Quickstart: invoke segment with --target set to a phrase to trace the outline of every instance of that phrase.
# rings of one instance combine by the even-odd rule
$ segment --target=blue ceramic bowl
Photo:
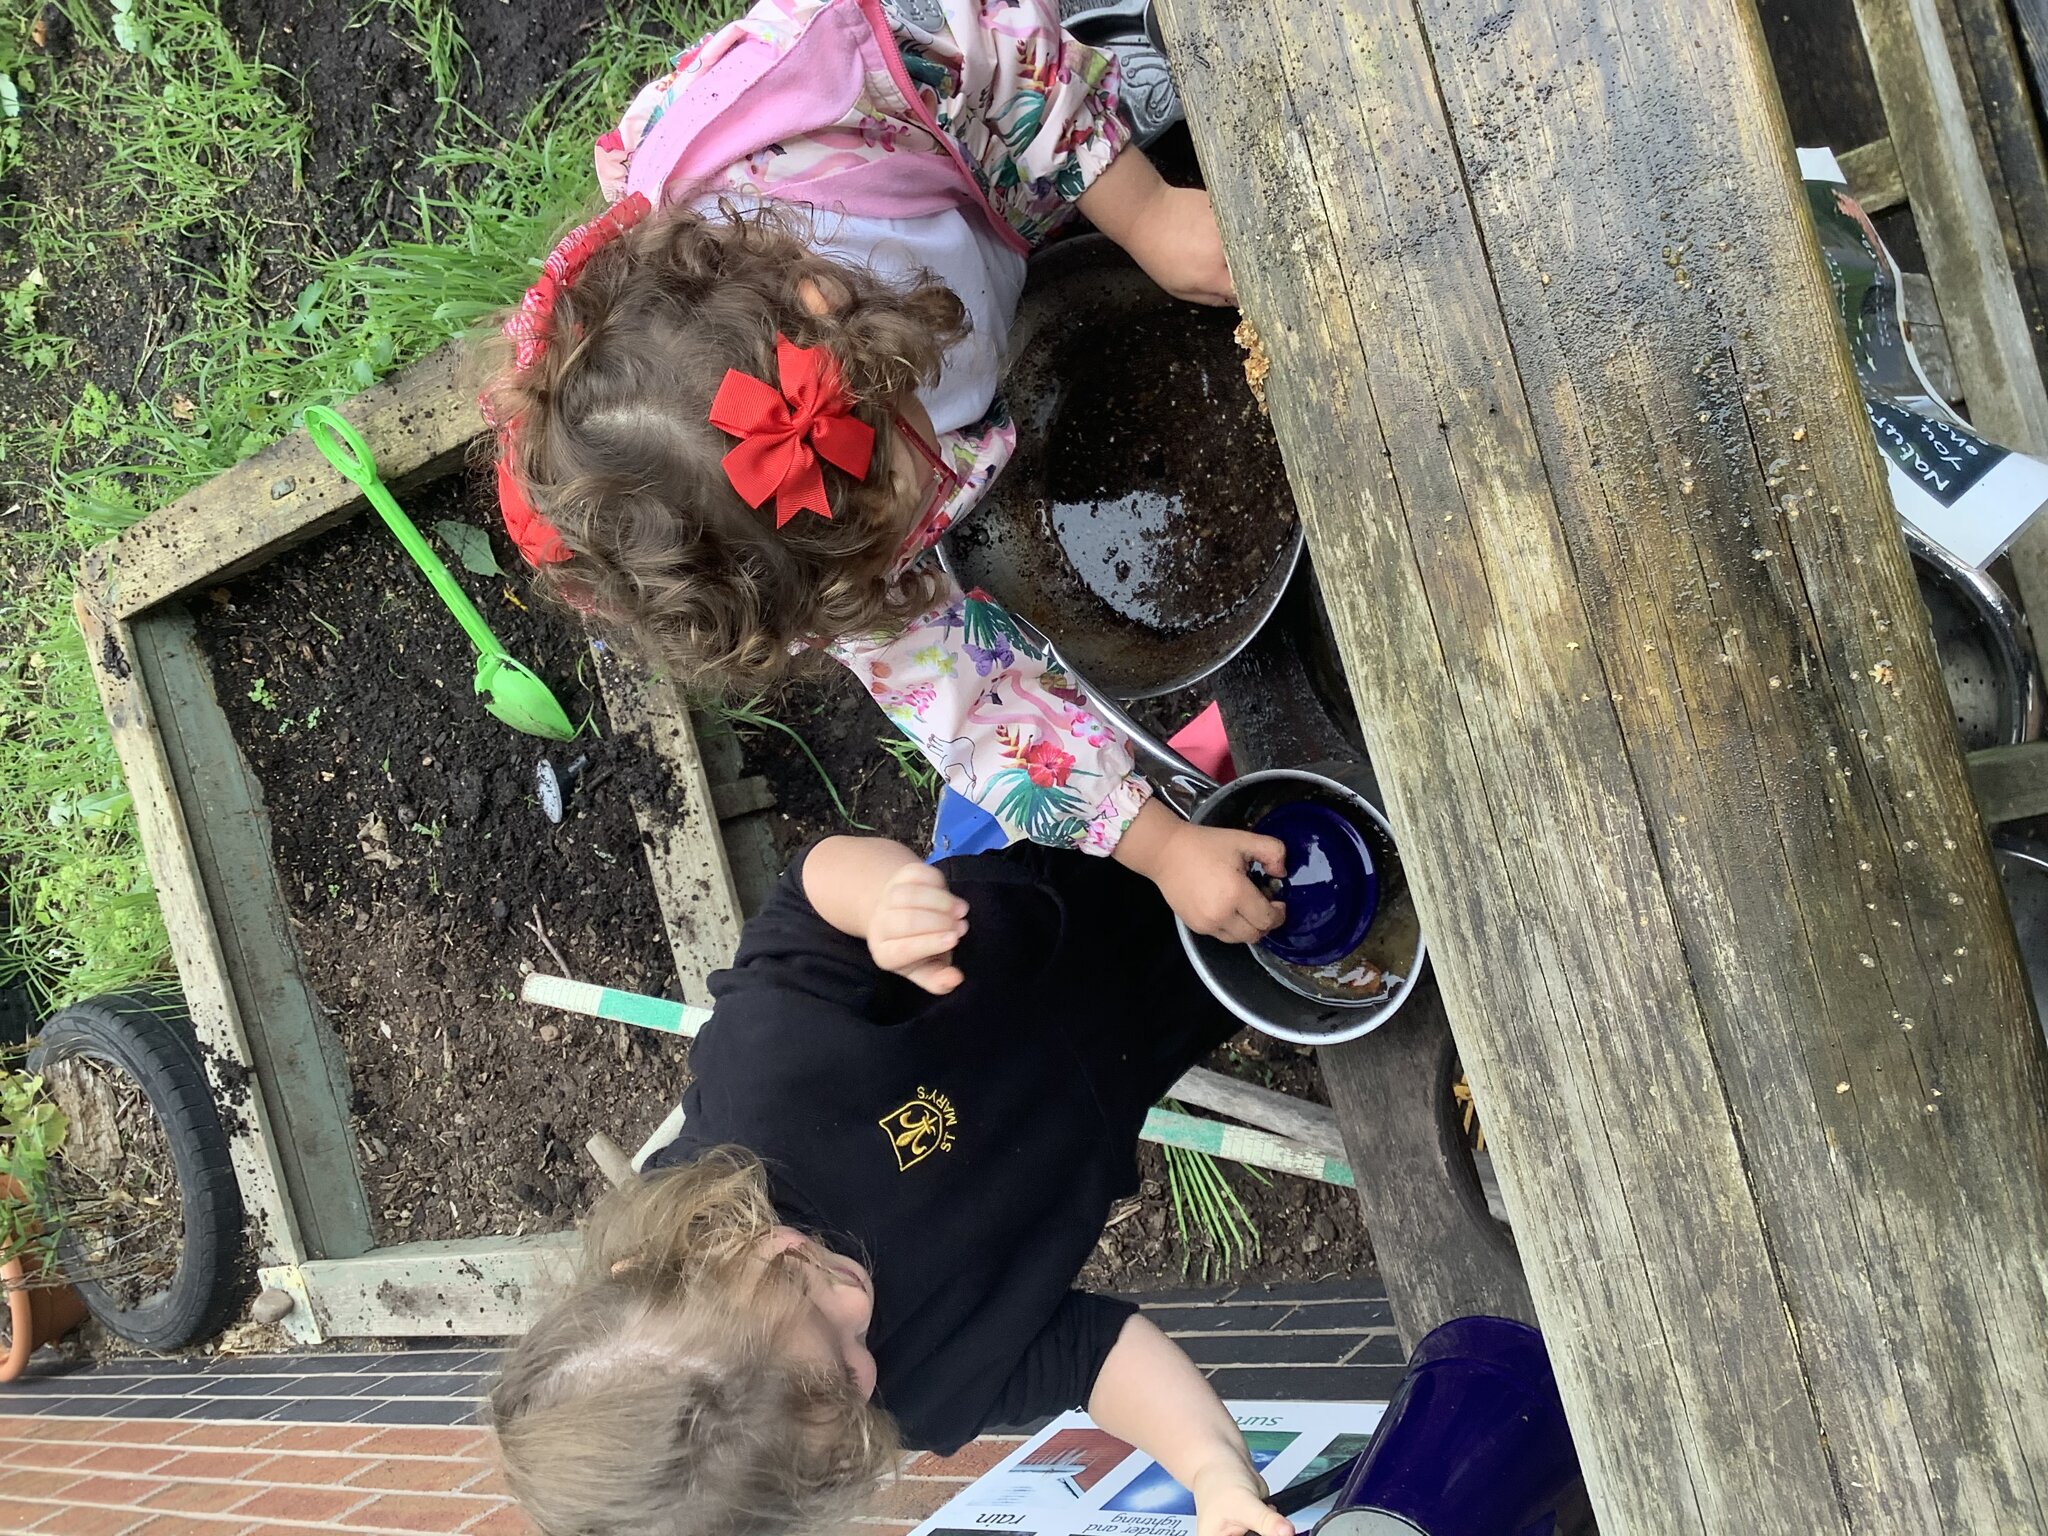
[[[1288,912],[1285,922],[1261,941],[1261,948],[1288,964],[1313,967],[1330,964],[1350,954],[1364,939],[1379,906],[1379,880],[1372,855],[1363,835],[1351,820],[1333,807],[1304,799],[1278,807],[1261,818],[1251,830],[1280,840],[1286,847],[1288,872],[1278,896]]]

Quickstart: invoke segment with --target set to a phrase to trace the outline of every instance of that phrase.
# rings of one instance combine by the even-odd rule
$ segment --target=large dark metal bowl
[[[1160,291],[1111,241],[1091,234],[1059,244],[1035,260],[1011,343],[1004,388],[1018,426],[1018,450],[982,505],[940,544],[940,560],[966,590],[980,589],[1057,641],[1062,653],[1102,691],[1122,700],[1149,697],[1194,683],[1224,665],[1250,641],[1280,602],[1301,555],[1299,522],[1267,568],[1205,573],[1200,610],[1172,629],[1158,628],[1120,612],[1088,585],[1060,545],[1048,515],[1048,451],[1077,367],[1114,368],[1117,360],[1088,351],[1088,339],[1137,318],[1178,309],[1196,311]]]

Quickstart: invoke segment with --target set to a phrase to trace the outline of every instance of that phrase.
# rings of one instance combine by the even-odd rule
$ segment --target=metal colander
[[[1952,705],[1961,744],[1966,752],[2031,740],[2041,732],[2042,690],[2036,658],[2022,619],[1997,583],[1982,572],[1961,564],[1905,525],[1921,597],[1930,618],[1940,668]]]

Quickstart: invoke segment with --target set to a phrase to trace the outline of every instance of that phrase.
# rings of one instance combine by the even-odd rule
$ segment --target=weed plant
[[[1183,1246],[1183,1275],[1198,1265],[1203,1282],[1223,1280],[1246,1266],[1261,1250],[1261,1235],[1216,1156],[1196,1149],[1168,1144],[1162,1147],[1168,1192],[1176,1229]],[[1262,1182],[1271,1182],[1247,1164],[1242,1171]],[[1184,1113],[1178,1102],[1162,1100],[1162,1108]]]

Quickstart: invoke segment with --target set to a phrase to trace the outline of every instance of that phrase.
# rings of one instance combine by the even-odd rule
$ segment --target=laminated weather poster
[[[1021,1536],[1194,1536],[1193,1497],[1152,1459],[1094,1425],[1084,1413],[1070,1411],[1053,1421],[919,1527],[912,1536],[981,1536],[992,1531]],[[1364,1449],[1385,1408],[1385,1403],[1229,1403],[1256,1468],[1274,1491],[1314,1478]],[[1290,1517],[1298,1530],[1307,1530],[1329,1508],[1329,1499]]]
[[[1888,484],[1899,515],[1962,562],[1978,569],[1995,559],[2048,500],[2048,464],[1981,439],[1939,396],[1919,367],[1903,317],[1898,269],[1870,221],[1850,194],[1838,162],[1825,148],[1798,151],[1801,173],[1869,419],[1886,464]]]

